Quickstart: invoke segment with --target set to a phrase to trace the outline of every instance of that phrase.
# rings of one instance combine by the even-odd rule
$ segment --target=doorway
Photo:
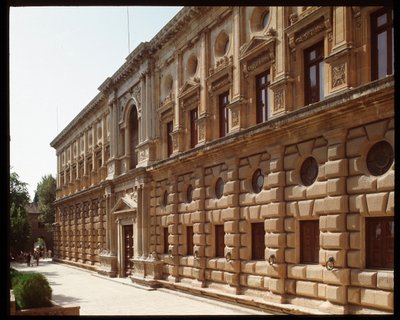
[[[124,246],[124,268],[125,276],[127,276],[131,275],[132,271],[133,263],[130,259],[132,259],[134,254],[133,250],[133,225],[125,225],[123,226]]]

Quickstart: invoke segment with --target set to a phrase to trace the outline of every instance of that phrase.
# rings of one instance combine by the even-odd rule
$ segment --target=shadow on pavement
[[[78,304],[78,303],[83,300],[78,298],[62,295],[63,294],[53,294],[52,296],[52,300],[56,302],[57,304],[62,305]]]

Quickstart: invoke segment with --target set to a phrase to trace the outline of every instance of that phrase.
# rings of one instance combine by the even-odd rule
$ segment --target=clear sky
[[[141,42],[150,41],[162,28],[183,7],[130,7],[120,6],[118,7],[10,7],[10,137],[10,166],[19,176],[21,181],[28,183],[28,190],[32,200],[38,183],[44,175],[51,174],[56,177],[56,158],[55,151],[49,144],[98,93],[98,87],[122,65],[130,52]],[[128,43],[128,29],[130,35]]]

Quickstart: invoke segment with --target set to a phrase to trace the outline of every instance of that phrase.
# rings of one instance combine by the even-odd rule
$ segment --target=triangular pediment
[[[118,200],[117,202],[111,210],[113,213],[121,211],[136,211],[137,209],[137,202],[135,198],[132,195],[128,194]]]
[[[263,47],[273,43],[275,40],[275,38],[270,36],[255,36],[251,38],[249,42],[245,43],[240,49],[240,57],[243,58],[250,55],[254,52],[257,51]]]
[[[187,80],[179,90],[179,97],[180,97],[193,90],[198,87],[199,87],[199,83],[189,80]]]

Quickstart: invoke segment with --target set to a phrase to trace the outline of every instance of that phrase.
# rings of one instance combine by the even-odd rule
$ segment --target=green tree
[[[23,251],[29,248],[31,238],[31,234],[30,227],[25,207],[29,204],[30,200],[29,194],[27,188],[27,184],[21,181],[17,173],[13,172],[10,175],[10,246],[12,252],[16,252]]]
[[[56,181],[54,177],[50,174],[42,177],[42,181],[38,183],[37,188],[35,195],[37,194],[39,213],[39,220],[46,224],[50,224],[54,222],[55,210],[53,204],[56,198]]]

